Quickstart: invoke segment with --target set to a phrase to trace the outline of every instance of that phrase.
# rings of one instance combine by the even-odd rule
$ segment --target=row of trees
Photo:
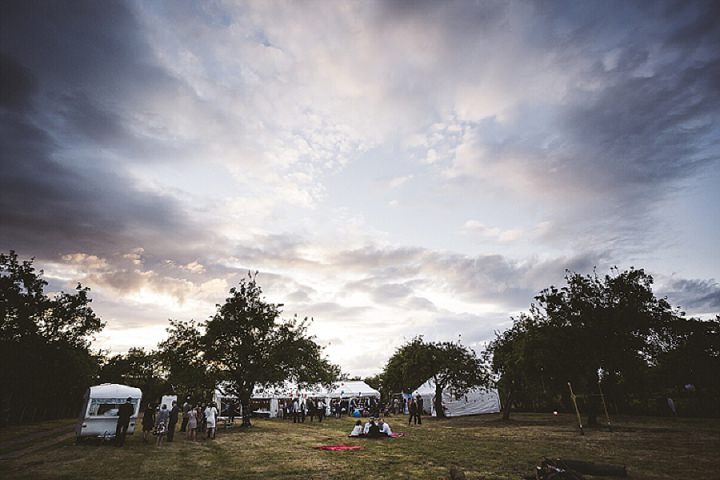
[[[540,292],[528,312],[514,318],[512,327],[496,334],[495,338],[478,357],[474,351],[458,342],[427,342],[421,337],[414,338],[398,349],[387,363],[382,373],[366,380],[386,393],[412,391],[432,377],[436,385],[436,410],[441,416],[440,393],[448,385],[461,395],[474,385],[497,386],[502,396],[503,416],[507,420],[513,407],[525,410],[571,409],[569,381],[588,414],[588,423],[595,425],[603,395],[615,413],[669,413],[667,398],[674,398],[674,405],[682,406],[686,415],[720,415],[720,316],[713,320],[688,319],[683,312],[655,296],[652,290],[653,278],[642,270],[632,269],[621,272],[614,268],[609,275],[566,273],[566,286],[559,288],[552,286]]]
[[[105,326],[90,307],[89,289],[78,285],[74,293],[45,294],[47,283],[34,268],[32,260],[20,261],[15,252],[0,255],[0,386],[0,425],[49,418],[66,417],[76,414],[82,396],[89,385],[106,382],[121,383],[141,388],[146,399],[156,399],[168,393],[205,398],[220,384],[228,395],[239,397],[244,409],[243,425],[250,426],[249,403],[255,385],[270,385],[292,380],[300,385],[317,383],[330,384],[340,375],[340,369],[322,355],[322,349],[307,332],[309,319],[282,318],[282,305],[265,301],[255,275],[250,274],[230,291],[230,295],[209,320],[203,322],[171,320],[167,338],[153,351],[135,348],[126,353],[108,357],[106,352],[92,352],[91,347],[93,336]]]
[[[652,290],[653,278],[642,270],[632,269],[621,272],[615,270],[604,276],[566,273],[566,286],[559,288],[552,286],[540,292],[528,313],[516,317],[511,328],[499,334],[487,349],[487,356],[504,397],[504,418],[508,418],[512,405],[527,410],[570,407],[568,381],[575,391],[582,393],[590,424],[596,423],[602,392],[615,412],[642,413],[669,412],[667,397],[684,404],[685,414],[720,415],[720,317],[710,320],[688,319],[683,312],[655,296]]]
[[[567,273],[566,286],[543,289],[527,312],[514,319],[512,327],[498,335],[480,355],[460,342],[430,342],[415,336],[394,353],[380,374],[365,380],[385,394],[412,391],[431,378],[436,384],[436,411],[442,416],[441,393],[448,386],[460,395],[475,385],[499,385],[507,419],[512,406],[528,410],[569,407],[568,380],[577,391],[588,393],[586,404],[592,424],[598,411],[598,383],[617,412],[652,413],[652,400],[682,393],[694,396],[693,413],[720,415],[720,381],[716,373],[720,366],[720,318],[704,321],[689,318],[652,292],[652,278],[642,270],[632,269],[603,276]],[[282,318],[282,304],[267,302],[253,274],[242,280],[207,321],[170,321],[167,338],[154,350],[132,349],[126,354],[111,355],[91,351],[91,340],[105,326],[90,307],[89,289],[78,285],[74,292],[48,296],[44,290],[47,285],[30,261],[19,261],[15,253],[0,254],[0,366],[0,424],[73,414],[86,387],[94,383],[113,382],[142,387],[146,398],[155,399],[168,392],[200,398],[220,385],[247,408],[254,386],[278,384],[288,379],[301,384],[319,383],[328,385],[340,377],[340,369],[325,358],[320,347],[308,333],[308,319]],[[251,425],[247,415],[243,425]]]

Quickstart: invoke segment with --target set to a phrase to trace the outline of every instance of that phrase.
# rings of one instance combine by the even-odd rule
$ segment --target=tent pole
[[[575,411],[577,416],[577,420],[581,435],[584,435],[584,431],[579,410],[577,404],[576,400],[576,396],[574,393],[570,382],[568,382],[568,385],[571,399],[574,405]]]

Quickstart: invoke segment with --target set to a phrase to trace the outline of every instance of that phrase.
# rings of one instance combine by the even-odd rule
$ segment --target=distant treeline
[[[642,270],[632,269],[604,276],[567,273],[567,285],[559,288],[552,286],[540,292],[528,312],[513,319],[513,327],[500,333],[480,355],[458,342],[428,342],[419,336],[398,348],[379,375],[365,379],[388,399],[394,393],[411,391],[431,377],[439,388],[451,387],[459,394],[476,384],[499,387],[506,419],[511,410],[570,410],[569,381],[578,395],[582,409],[593,422],[602,409],[603,400],[612,414],[675,414],[693,416],[720,416],[720,315],[712,320],[692,319],[652,293],[652,278]],[[73,292],[48,296],[44,290],[47,285],[31,260],[19,260],[14,251],[0,257],[0,425],[78,415],[82,396],[89,385],[108,382],[141,387],[145,403],[170,393],[208,400],[217,382],[224,382],[245,404],[255,384],[277,383],[287,378],[302,382],[328,383],[340,376],[339,369],[321,356],[321,348],[306,333],[306,321],[282,320],[280,306],[265,301],[253,275],[239,284],[211,319],[201,324],[171,320],[167,337],[155,350],[131,349],[128,353],[112,355],[92,349],[92,339],[105,325],[90,307],[89,289],[78,284]]]

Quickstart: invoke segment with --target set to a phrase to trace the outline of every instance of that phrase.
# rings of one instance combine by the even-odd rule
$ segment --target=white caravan
[[[90,387],[86,393],[76,429],[76,436],[78,440],[86,437],[107,438],[114,438],[118,419],[118,410],[120,405],[125,403],[130,397],[134,412],[131,417],[127,433],[132,435],[138,417],[142,393],[139,388],[116,384],[108,383]]]

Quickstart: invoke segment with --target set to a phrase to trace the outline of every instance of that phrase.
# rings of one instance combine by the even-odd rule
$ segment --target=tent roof
[[[105,383],[103,384],[90,387],[90,398],[125,398],[129,397],[134,398],[142,398],[142,392],[139,388],[118,384]]]
[[[381,393],[371,387],[363,381],[342,381],[336,383],[334,389],[330,392],[329,396],[336,397],[347,398],[359,396],[360,397],[379,397]]]
[[[320,385],[313,385],[303,388],[299,388],[297,384],[289,381],[278,387],[264,387],[256,386],[253,393],[252,398],[259,399],[278,398],[311,397],[339,397],[343,398],[360,397],[380,397],[380,392],[372,388],[363,381],[340,381],[335,383],[331,389],[327,389]]]

